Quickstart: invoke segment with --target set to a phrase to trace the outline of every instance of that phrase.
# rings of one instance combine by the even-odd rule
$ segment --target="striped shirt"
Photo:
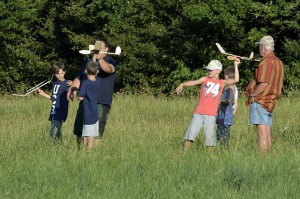
[[[256,85],[260,83],[268,83],[268,84],[265,90],[256,96],[255,95],[254,101],[260,104],[261,105],[270,112],[272,113],[274,110],[277,102],[281,94],[282,88],[283,86],[284,70],[282,61],[277,57],[275,56],[274,52],[271,52],[271,53],[264,57],[262,59],[258,67],[255,72],[255,77],[251,80],[246,89],[246,92],[248,96],[254,91]]]

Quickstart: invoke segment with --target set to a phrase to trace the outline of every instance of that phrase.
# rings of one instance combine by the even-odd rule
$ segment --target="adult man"
[[[254,79],[251,80],[246,89],[246,91],[248,98],[247,104],[250,104],[250,124],[256,125],[259,141],[259,150],[261,153],[268,152],[271,150],[272,141],[271,136],[272,114],[275,108],[277,102],[281,94],[282,86],[283,86],[284,70],[282,61],[274,55],[274,39],[270,36],[263,36],[259,42],[259,50],[262,57],[261,61],[258,67],[255,72]]]
[[[93,60],[97,62],[99,67],[99,71],[97,75],[100,79],[99,87],[100,87],[97,98],[98,109],[99,125],[99,132],[98,143],[103,135],[105,128],[107,119],[111,106],[114,87],[116,76],[117,65],[114,59],[108,57],[106,53],[104,53],[108,51],[108,43],[104,38],[100,41],[96,41],[94,47],[92,51],[93,56]],[[70,100],[74,99],[73,91],[79,89],[81,80],[86,77],[85,71],[86,65],[90,60],[87,60],[84,64],[71,85],[67,94],[67,98]],[[74,126],[74,134],[77,136],[77,140],[80,145],[81,142],[81,138],[83,123],[83,107],[82,102],[80,102],[76,116]]]

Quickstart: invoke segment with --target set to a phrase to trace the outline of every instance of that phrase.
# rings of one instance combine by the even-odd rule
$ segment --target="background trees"
[[[51,65],[56,61],[63,61],[69,68],[67,77],[73,79],[85,58],[77,52],[81,49],[87,49],[88,45],[93,43],[95,38],[106,37],[110,42],[110,50],[113,51],[117,45],[121,45],[124,56],[116,57],[119,67],[116,91],[163,93],[168,94],[172,92],[178,83],[190,79],[198,78],[206,72],[201,68],[212,59],[220,59],[225,67],[232,64],[221,55],[215,45],[216,41],[221,43],[225,50],[242,55],[249,55],[252,50],[258,56],[258,48],[254,43],[262,36],[266,34],[273,36],[276,42],[276,53],[283,61],[285,65],[285,89],[294,89],[300,86],[300,72],[299,11],[299,1],[287,2],[283,0],[269,1],[238,0],[234,1],[222,0],[188,0],[175,1],[171,0],[135,0],[129,1],[107,0],[103,1],[95,0],[60,1],[56,0],[19,0],[11,1],[5,0],[0,3],[0,77],[1,91],[21,90],[45,79],[51,77]],[[256,62],[243,62],[240,68],[241,80],[239,86],[242,90],[246,85],[257,64]]]

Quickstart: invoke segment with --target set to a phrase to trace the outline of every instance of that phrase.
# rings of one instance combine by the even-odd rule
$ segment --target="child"
[[[237,109],[237,104],[238,92],[236,87],[234,83],[231,85],[225,87],[223,92],[222,93],[221,100],[218,111],[217,122],[217,140],[219,140],[220,141],[222,146],[228,146],[229,144],[230,132],[230,127],[233,123],[233,119]],[[228,67],[230,68],[226,68],[224,72],[225,76],[225,80],[234,79],[235,79],[235,69],[232,67]]]
[[[56,78],[56,79],[55,83],[54,81],[52,87],[52,92],[51,96],[47,94],[42,90],[39,87],[37,90],[39,94],[40,95],[48,99],[52,100],[52,104],[49,119],[51,121],[50,134],[50,138],[52,142],[61,142],[62,140],[62,135],[61,131],[62,123],[66,121],[68,113],[68,99],[67,101],[66,96],[68,89],[68,85],[69,85],[71,81],[65,80],[65,76],[66,70],[64,64],[60,63],[54,63],[53,66],[53,72]]]
[[[176,89],[177,95],[181,92],[185,86],[193,86],[202,84],[201,89],[199,95],[199,100],[191,122],[185,136],[184,141],[183,152],[186,153],[189,149],[195,139],[198,135],[201,128],[204,124],[205,144],[208,148],[209,152],[216,145],[215,138],[216,137],[215,132],[216,116],[220,98],[224,87],[235,83],[239,81],[239,74],[237,66],[241,61],[236,57],[234,62],[235,68],[235,79],[221,80],[219,78],[219,74],[222,70],[222,64],[217,60],[212,60],[206,67],[208,70],[208,75],[197,80],[192,81],[188,81],[180,84]]]
[[[99,135],[99,122],[98,118],[97,99],[98,94],[99,90],[99,83],[100,79],[97,77],[98,67],[96,62],[92,61],[88,62],[85,70],[87,77],[88,78],[83,79],[81,83],[80,88],[78,93],[79,99],[81,102],[83,99],[83,127],[82,131],[83,143],[86,149],[89,151],[95,147],[96,145],[96,139]]]

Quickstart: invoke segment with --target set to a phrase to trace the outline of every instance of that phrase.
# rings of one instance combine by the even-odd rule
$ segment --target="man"
[[[99,67],[99,71],[97,75],[100,79],[99,86],[99,90],[97,98],[98,109],[99,125],[99,136],[97,142],[99,143],[103,135],[105,128],[107,119],[111,106],[116,76],[117,65],[114,59],[108,57],[106,53],[104,53],[108,51],[108,43],[105,39],[95,42],[94,49],[91,51],[93,56],[93,60],[96,61]],[[76,116],[74,126],[74,133],[77,137],[78,144],[81,144],[82,139],[81,137],[82,133],[83,121],[83,107],[82,102],[80,102]],[[78,73],[72,84],[69,89],[67,95],[68,100],[73,100],[74,96],[73,91],[79,89],[81,80],[87,76],[84,72],[86,68],[86,64],[91,60],[87,60],[83,65],[81,69]]]
[[[258,135],[259,143],[259,151],[262,153],[269,152],[271,149],[272,141],[271,136],[272,114],[275,108],[277,102],[281,94],[282,86],[283,86],[284,70],[282,61],[274,55],[274,39],[270,36],[265,36],[258,42],[260,54],[262,57],[261,61],[258,67],[255,72],[254,77],[247,86],[246,91],[248,98],[247,105],[251,104],[250,105],[250,124],[256,125]]]

